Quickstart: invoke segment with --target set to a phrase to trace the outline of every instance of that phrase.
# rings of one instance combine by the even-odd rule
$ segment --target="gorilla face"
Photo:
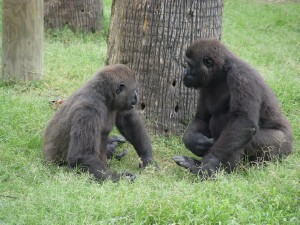
[[[186,52],[185,57],[185,68],[183,80],[185,86],[189,87],[198,88],[208,87],[214,83],[219,82],[218,79],[224,79],[224,69],[226,58],[227,57],[221,44],[219,44],[218,40],[212,40],[200,40],[196,41],[189,46]]]
[[[133,108],[137,104],[138,98],[137,85],[134,81],[133,84],[126,84],[123,82],[122,82],[117,86],[116,91],[116,97],[115,104],[117,109],[122,110],[129,110]]]
[[[185,86],[189,87],[193,87],[193,84],[197,83],[195,82],[196,76],[194,74],[194,65],[193,61],[188,58],[185,58],[184,72],[183,77],[183,81]]]
[[[213,78],[211,74],[212,66],[213,68],[214,63],[213,59],[207,56],[197,57],[196,59],[190,58],[186,55],[185,60],[185,67],[183,81],[185,86],[188,87],[198,88],[208,86],[210,82]]]

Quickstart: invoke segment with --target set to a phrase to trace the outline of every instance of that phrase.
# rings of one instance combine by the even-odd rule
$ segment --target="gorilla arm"
[[[228,78],[227,82],[230,92],[230,102],[229,119],[219,138],[210,149],[207,155],[204,156],[201,167],[202,171],[206,172],[209,176],[219,168],[221,164],[224,166],[226,171],[230,172],[237,164],[240,160],[246,146],[252,139],[258,128],[259,118],[260,113],[259,113],[261,101],[261,94],[260,87],[255,80],[248,76],[239,75],[232,72],[228,74]]]
[[[209,138],[211,135],[208,128],[208,124],[209,122],[210,116],[202,100],[200,95],[199,100],[202,104],[198,104],[196,113],[195,117],[185,132],[183,137],[183,141],[186,147],[187,148],[196,155],[200,157],[204,156],[212,145],[214,141],[213,138]]]
[[[144,167],[146,166],[150,163],[154,162],[152,156],[152,149],[150,139],[148,135],[142,120],[135,110],[136,109],[132,109],[130,110],[122,111],[117,114],[116,122],[116,126],[122,135],[132,144],[141,160],[142,160],[142,165],[139,166]]]
[[[225,169],[228,173],[234,168],[240,160],[242,156],[245,146],[249,143],[256,131],[256,126],[254,122],[245,115],[233,115],[229,120],[227,125],[216,142],[214,144],[209,151],[207,155],[204,156],[201,166],[201,170],[205,172],[209,177],[222,165]]]

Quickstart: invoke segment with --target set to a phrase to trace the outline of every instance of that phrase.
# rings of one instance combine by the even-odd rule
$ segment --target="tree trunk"
[[[220,39],[221,35],[223,0],[201,0],[197,1],[185,0],[113,0],[107,58],[107,64],[112,64],[119,63],[126,64],[135,71],[140,84],[139,103],[138,109],[154,130],[165,133],[179,133],[183,132],[190,119],[194,115],[198,96],[198,92],[194,90],[185,88],[182,81],[183,66],[185,49],[195,40],[201,38],[216,38]]]
[[[2,6],[3,13],[2,30],[3,28],[2,46],[3,50],[2,61],[2,79],[7,82],[15,81],[24,82],[42,78],[43,62],[43,1],[29,0],[24,1],[14,0],[3,0]]]
[[[101,22],[103,14],[103,5],[102,0],[44,0],[44,11],[45,15],[44,17],[45,29],[61,29],[67,26],[73,31],[80,30],[78,31],[92,32],[101,31]]]

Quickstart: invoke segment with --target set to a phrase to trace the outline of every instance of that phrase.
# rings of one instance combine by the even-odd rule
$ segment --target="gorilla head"
[[[224,49],[218,41],[213,39],[205,42],[199,41],[194,42],[186,51],[184,76],[183,81],[185,86],[190,87],[197,88],[206,87],[219,80],[222,74],[223,68],[224,63],[225,65],[225,56]]]
[[[116,88],[115,98],[114,103],[116,109],[121,110],[129,110],[133,108],[137,103],[138,97],[137,86],[137,82],[136,82],[133,80],[129,82],[125,80],[122,80],[121,82],[120,80]]]

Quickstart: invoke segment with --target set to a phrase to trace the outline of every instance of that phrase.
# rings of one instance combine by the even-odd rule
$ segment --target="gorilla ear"
[[[203,60],[204,65],[209,68],[213,66],[214,63],[212,59],[208,57],[204,57]]]
[[[125,88],[125,84],[124,83],[120,83],[116,90],[116,94],[120,94],[124,89]]]

